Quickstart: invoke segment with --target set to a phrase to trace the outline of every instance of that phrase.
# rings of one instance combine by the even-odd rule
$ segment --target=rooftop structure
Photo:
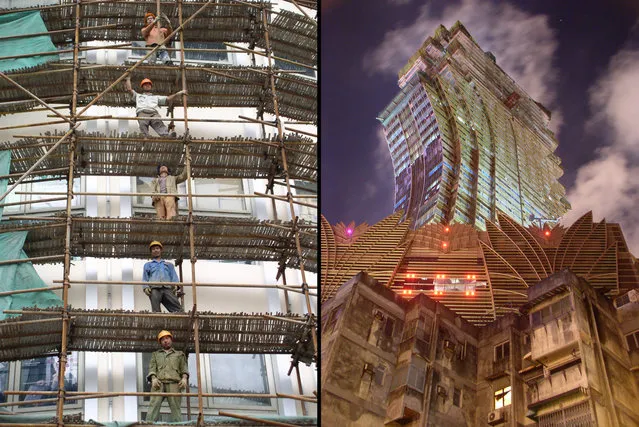
[[[480,231],[468,224],[428,224],[411,231],[407,221],[401,221],[402,213],[396,212],[359,234],[357,239],[349,243],[343,237],[332,237],[338,232],[343,233],[343,228],[332,228],[325,219],[321,220],[322,257],[321,276],[321,301],[328,301],[349,278],[362,270],[393,290],[401,297],[409,299],[422,293],[438,301],[466,320],[477,325],[489,323],[499,316],[515,310],[526,301],[527,290],[536,283],[551,274],[568,268],[610,297],[615,297],[639,286],[639,273],[636,260],[629,251],[619,225],[604,222],[594,223],[590,212],[586,214],[569,227],[523,227],[503,213],[498,215],[499,225],[486,222],[487,231]]]
[[[484,231],[487,221],[496,221],[498,211],[504,212],[519,224],[530,225],[533,218],[556,220],[569,209],[564,187],[557,181],[563,174],[559,159],[554,153],[558,143],[549,127],[550,112],[532,98],[497,65],[495,57],[489,52],[484,52],[458,21],[449,31],[440,25],[434,37],[429,37],[399,73],[400,92],[379,115],[391,155],[395,178],[395,211],[403,211],[403,218],[411,218],[415,229],[427,223],[468,223]]]

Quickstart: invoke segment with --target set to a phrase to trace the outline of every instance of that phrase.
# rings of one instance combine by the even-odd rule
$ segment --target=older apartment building
[[[525,426],[639,426],[639,411],[635,402],[639,395],[636,372],[639,360],[636,313],[639,308],[635,291],[617,299],[614,304],[584,280],[567,270],[552,275],[529,288],[527,302],[518,309],[485,326],[478,327],[457,316],[442,304],[422,293],[408,301],[362,272],[341,287],[334,297],[322,305],[322,422],[326,425],[355,426],[385,425],[390,426]]]

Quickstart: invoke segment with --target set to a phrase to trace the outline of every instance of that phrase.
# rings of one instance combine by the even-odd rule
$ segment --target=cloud
[[[595,159],[581,167],[578,171],[574,186],[568,192],[567,197],[572,205],[572,210],[562,217],[562,223],[569,224],[591,209],[596,221],[606,217],[607,221],[620,223],[630,249],[636,256],[639,252],[639,105],[639,88],[636,83],[639,79],[639,50],[626,48],[621,51],[611,59],[607,72],[589,89],[592,117],[586,125],[587,131],[600,136],[605,147],[599,150]]]
[[[413,23],[393,29],[386,33],[382,42],[376,48],[365,55],[362,66],[371,73],[396,74],[428,36],[432,36],[441,23],[449,29],[457,20],[461,21],[483,50],[493,52],[497,59],[497,64],[507,73],[534,99],[542,103],[553,112],[552,129],[558,129],[561,123],[561,114],[558,108],[556,97],[556,89],[558,81],[558,71],[553,65],[553,58],[558,46],[556,34],[549,25],[548,16],[530,14],[510,4],[502,2],[495,4],[488,0],[461,0],[461,4],[453,4],[440,11],[435,10],[428,4],[421,7]]]
[[[373,173],[369,174],[372,178],[364,183],[364,190],[361,196],[361,202],[366,202],[375,201],[377,206],[373,209],[381,219],[391,213],[394,201],[394,179],[393,168],[389,150],[381,126],[375,130],[375,137],[376,143],[372,155],[372,165]]]
[[[412,0],[387,0],[390,4],[399,6],[404,5],[411,3]]]

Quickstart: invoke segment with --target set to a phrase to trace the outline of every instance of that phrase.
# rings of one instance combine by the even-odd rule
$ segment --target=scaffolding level
[[[87,426],[82,414],[73,414],[65,406],[79,401],[127,396],[172,396],[167,392],[90,392],[65,390],[65,373],[70,352],[125,352],[148,353],[158,350],[157,331],[164,329],[176,332],[178,348],[194,355],[197,391],[178,394],[187,397],[187,417],[198,425],[318,425],[315,418],[307,417],[307,403],[317,404],[317,397],[303,394],[299,365],[317,363],[317,320],[314,311],[317,285],[309,286],[306,272],[317,272],[317,223],[299,218],[299,207],[316,209],[317,155],[317,23],[307,9],[318,9],[316,0],[287,0],[295,11],[274,8],[268,1],[242,0],[192,1],[60,0],[60,4],[27,8],[0,9],[0,15],[38,10],[48,32],[0,37],[0,43],[31,36],[49,36],[58,51],[25,53],[0,57],[0,61],[54,54],[58,59],[33,67],[0,73],[0,114],[4,114],[0,130],[27,129],[8,141],[0,141],[0,150],[11,151],[10,173],[0,176],[11,184],[0,198],[0,208],[64,200],[66,206],[50,216],[22,215],[5,217],[0,224],[0,234],[28,230],[24,250],[29,258],[3,261],[0,265],[19,263],[62,263],[63,277],[47,289],[61,291],[63,305],[58,308],[26,308],[4,312],[12,317],[0,322],[0,362],[57,355],[57,391],[43,391],[40,400],[0,402],[0,425]],[[180,272],[180,289],[188,288],[193,304],[182,313],[155,313],[115,309],[99,310],[71,308],[69,295],[82,284],[130,285],[134,289],[153,282],[72,279],[73,257],[148,259],[151,240],[160,240],[166,245],[165,258],[175,258]],[[154,177],[159,160],[186,172],[186,208],[170,221],[138,212],[127,218],[99,217],[74,211],[73,199],[80,197],[148,197],[151,193],[113,190],[94,192],[74,190],[74,178],[85,176]],[[291,354],[290,374],[295,370],[299,393],[204,393],[201,353],[259,354]],[[123,81],[129,76],[151,78],[155,93],[185,92],[167,107],[178,137],[149,137],[140,133],[115,131],[107,133],[86,130],[86,123],[112,120],[137,122],[140,118],[117,115],[91,115],[90,106],[124,107],[132,105]],[[287,313],[216,313],[198,308],[198,288],[269,288],[283,292]],[[270,261],[278,265],[275,285],[206,283],[197,273],[197,260]],[[303,417],[257,416],[219,410],[215,417],[204,411],[204,399],[219,397],[291,399],[300,405]],[[263,219],[232,216],[203,216],[193,205],[196,198],[266,199],[272,204],[275,218]],[[242,195],[195,193],[192,178],[265,179],[265,190]],[[171,17],[175,26],[162,44],[146,47],[130,40],[140,39],[141,18],[148,12]],[[21,183],[66,180],[66,192],[14,192],[27,200],[7,203],[6,197]],[[215,118],[214,113],[204,118],[189,118],[189,108],[255,108],[255,117]],[[30,420],[17,418],[11,407],[56,402],[56,416]],[[198,55],[209,53],[247,55],[251,66],[197,62]],[[240,124],[257,131],[231,137],[199,132],[197,127],[214,125]],[[88,54],[95,50],[131,53],[122,66],[90,62]],[[46,111],[50,113],[46,121],[19,124],[3,119],[12,114]],[[162,48],[174,55],[173,64],[155,65],[144,62]],[[304,314],[290,313],[289,292],[303,295]],[[286,269],[296,269],[302,285],[287,284]],[[1,292],[0,297],[36,291],[36,289]],[[279,205],[288,207],[285,221],[277,218]],[[5,390],[7,396],[27,395],[27,391]],[[65,125],[41,131],[38,126]],[[257,65],[256,57],[264,58],[265,66]]]

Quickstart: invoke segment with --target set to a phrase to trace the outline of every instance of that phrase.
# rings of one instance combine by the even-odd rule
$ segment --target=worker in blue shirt
[[[179,279],[177,275],[173,264],[167,262],[161,258],[162,251],[163,247],[161,242],[157,241],[152,241],[149,246],[153,260],[144,264],[143,275],[143,281],[152,282],[160,282],[179,283]],[[163,304],[166,309],[170,312],[182,312],[183,310],[179,301],[176,295],[177,285],[145,285],[143,289],[145,293],[151,299],[152,312],[161,312],[160,304]]]

